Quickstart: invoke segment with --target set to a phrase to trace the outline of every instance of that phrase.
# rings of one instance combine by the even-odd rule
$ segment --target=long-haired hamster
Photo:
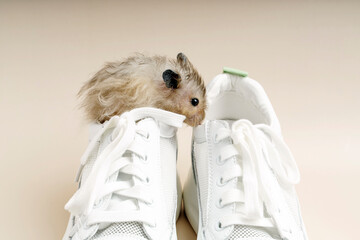
[[[152,107],[159,108],[187,116],[184,122],[191,126],[196,126],[200,124],[205,117],[206,101],[206,92],[203,80],[197,71],[188,59],[183,53],[179,53],[176,59],[169,58],[165,56],[149,56],[142,54],[136,54],[116,62],[109,62],[88,81],[84,85],[79,92],[79,96],[82,97],[82,104],[89,120],[102,123],[115,115],[121,115],[122,113],[138,107]]]

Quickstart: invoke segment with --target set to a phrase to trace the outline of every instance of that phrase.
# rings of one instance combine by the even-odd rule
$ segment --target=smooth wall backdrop
[[[65,230],[69,215],[62,207],[77,189],[74,181],[80,158],[87,145],[88,129],[82,113],[78,109],[77,92],[84,81],[88,79],[107,61],[116,60],[135,52],[174,56],[181,51],[185,53],[208,82],[226,66],[247,70],[251,77],[259,81],[268,93],[281,122],[285,139],[297,160],[303,178],[297,189],[310,239],[355,239],[358,234],[360,207],[359,181],[360,117],[360,1],[220,1],[0,1],[0,207],[2,216],[0,220],[0,239],[60,239]],[[183,181],[190,165],[190,150],[191,128],[186,126],[179,130],[179,155],[178,168]],[[195,235],[183,215],[178,223],[178,235],[180,240],[195,239]]]

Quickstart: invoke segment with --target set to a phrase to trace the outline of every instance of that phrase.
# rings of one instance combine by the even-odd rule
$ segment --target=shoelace
[[[217,160],[218,164],[222,164],[227,160],[237,156],[242,160],[242,166],[237,165],[226,171],[226,176],[222,176],[219,181],[220,186],[225,184],[231,180],[237,178],[242,178],[243,190],[235,188],[224,193],[219,202],[220,207],[235,203],[237,207],[237,211],[243,214],[234,214],[221,217],[219,224],[219,228],[224,228],[235,224],[268,227],[277,227],[285,236],[287,231],[291,231],[292,222],[280,213],[286,204],[282,197],[282,190],[292,186],[299,182],[299,172],[295,161],[289,149],[281,138],[268,125],[262,124],[253,125],[249,120],[239,120],[234,122],[231,129],[221,128],[217,133],[215,140],[217,142],[230,137],[234,143],[222,148],[218,159]],[[264,216],[264,203],[270,216]],[[277,184],[275,179],[272,175],[274,173],[279,184]],[[271,167],[272,171],[267,166]]]
[[[105,132],[109,129],[113,129],[111,136],[111,141],[101,153],[95,162],[89,175],[86,180],[64,207],[73,214],[79,217],[78,225],[73,227],[71,235],[75,234],[82,226],[88,228],[100,223],[123,222],[135,221],[144,223],[153,226],[155,225],[151,212],[141,209],[141,211],[132,210],[110,211],[94,209],[94,206],[105,197],[115,193],[121,196],[148,204],[152,203],[151,195],[144,185],[136,185],[130,188],[126,182],[108,182],[107,179],[117,172],[120,172],[136,178],[141,182],[146,183],[148,179],[140,169],[125,157],[123,155],[127,150],[145,160],[146,156],[142,153],[140,145],[133,142],[137,133],[147,138],[144,132],[137,130],[136,125],[136,121],[147,117],[151,117],[170,126],[177,127],[181,127],[183,121],[185,117],[177,114],[158,109],[148,108],[139,108],[123,114],[120,116],[115,116],[105,123],[103,127],[92,140],[81,159],[81,166],[78,174],[77,179],[80,177],[83,166],[87,163],[90,155]]]

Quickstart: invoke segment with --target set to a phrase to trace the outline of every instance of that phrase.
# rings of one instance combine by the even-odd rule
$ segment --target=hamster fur
[[[179,53],[176,59],[172,59],[164,56],[149,56],[142,54],[136,54],[121,61],[107,63],[102,69],[93,76],[93,78],[86,82],[80,90],[79,95],[82,99],[81,105],[84,109],[89,120],[102,123],[115,115],[120,115],[124,112],[141,107],[152,107],[159,108],[187,116],[184,122],[191,126],[196,126],[200,124],[205,117],[206,101],[206,91],[203,80],[197,71],[183,53]]]

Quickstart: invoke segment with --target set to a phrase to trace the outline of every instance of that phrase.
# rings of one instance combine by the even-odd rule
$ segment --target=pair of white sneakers
[[[220,74],[207,87],[208,110],[205,121],[193,130],[192,159],[192,166],[184,187],[184,202],[186,214],[194,230],[198,233],[197,238],[204,240],[217,239],[260,240],[280,239],[295,240],[306,240],[307,236],[301,216],[294,186],[299,180],[299,173],[295,162],[281,136],[280,125],[268,98],[260,85],[244,75]],[[139,108],[112,118],[102,125],[92,125],[90,133],[91,141],[81,160],[81,165],[78,176],[79,189],[64,207],[72,213],[63,240],[115,240],[177,239],[176,230],[176,221],[179,215],[182,193],[176,170],[177,147],[176,132],[184,120],[183,116],[162,110],[150,108]]]

